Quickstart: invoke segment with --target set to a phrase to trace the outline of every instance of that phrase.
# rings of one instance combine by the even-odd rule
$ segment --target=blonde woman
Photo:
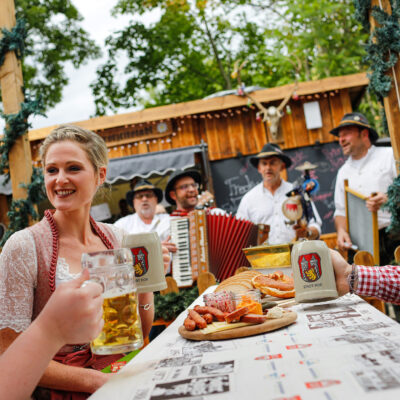
[[[21,332],[26,330],[30,324],[38,315],[54,291],[57,285],[75,278],[81,273],[81,254],[87,252],[91,252],[120,247],[124,232],[114,226],[95,222],[90,216],[90,208],[95,194],[105,181],[108,161],[106,145],[102,138],[93,132],[74,126],[61,126],[53,131],[44,141],[40,151],[44,174],[46,194],[54,209],[46,210],[44,218],[39,223],[13,234],[4,246],[0,259],[0,344],[2,353]],[[93,356],[87,344],[80,347],[69,345],[64,346],[51,361],[39,383],[40,387],[49,389],[53,399],[82,399],[87,397],[105,383],[109,376],[99,371],[121,356]],[[148,335],[154,316],[153,293],[143,293],[138,296],[144,337]],[[170,262],[167,250],[163,248],[165,266]],[[49,395],[47,389],[45,395]]]

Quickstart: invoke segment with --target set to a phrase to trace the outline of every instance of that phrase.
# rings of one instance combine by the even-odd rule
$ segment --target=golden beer
[[[129,351],[139,348],[143,345],[142,333],[140,319],[138,318],[137,293],[127,293],[114,297],[110,297],[104,298],[103,305],[103,313],[104,325],[102,331],[97,338],[92,341],[91,346],[92,352],[96,354],[109,354],[121,352],[121,353]]]
[[[103,288],[103,315],[104,325],[102,330],[98,337],[91,342],[91,349],[94,354],[104,355],[111,354],[117,354],[129,352],[139,348],[143,345],[143,338],[140,317],[138,313],[138,298],[133,267],[132,252],[128,249],[122,248],[120,249],[108,250],[92,253],[84,253],[82,256],[82,267],[88,269],[90,274],[90,281],[99,283]]]

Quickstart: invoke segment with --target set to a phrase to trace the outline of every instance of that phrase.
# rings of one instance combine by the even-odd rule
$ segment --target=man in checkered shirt
[[[365,296],[372,296],[391,303],[400,304],[400,266],[392,266],[390,265],[378,267],[368,267],[357,265],[350,265],[337,251],[331,250],[332,261],[335,273],[337,290],[340,296],[350,292]]]

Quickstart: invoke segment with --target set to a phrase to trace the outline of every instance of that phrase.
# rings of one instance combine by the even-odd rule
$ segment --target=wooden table
[[[185,318],[184,312],[163,332],[107,383],[89,398],[93,400],[118,399],[152,400],[188,398],[194,400],[206,399],[283,400],[328,399],[337,400],[400,399],[400,325],[355,295],[347,295],[332,302],[297,305],[292,308],[298,313],[298,320],[294,324],[276,331],[251,337],[219,341],[192,342],[180,337],[177,330]],[[194,304],[202,304],[201,297]]]

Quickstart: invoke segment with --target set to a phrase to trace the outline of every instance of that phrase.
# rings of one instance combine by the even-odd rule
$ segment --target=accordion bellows
[[[200,273],[208,271],[213,273],[216,278],[221,281],[234,274],[237,268],[250,265],[242,249],[257,244],[258,234],[258,226],[246,220],[238,219],[231,215],[211,214],[204,210],[195,210],[186,217],[171,218],[171,241],[177,244],[178,251],[172,255],[172,274],[179,287],[187,287],[192,285]]]
[[[207,231],[209,254],[209,269],[216,277],[220,281],[221,281],[233,275],[238,267],[250,265],[242,249],[251,246],[257,245],[258,226],[249,221],[237,218],[231,215],[221,215],[207,214],[206,218],[207,222]]]

